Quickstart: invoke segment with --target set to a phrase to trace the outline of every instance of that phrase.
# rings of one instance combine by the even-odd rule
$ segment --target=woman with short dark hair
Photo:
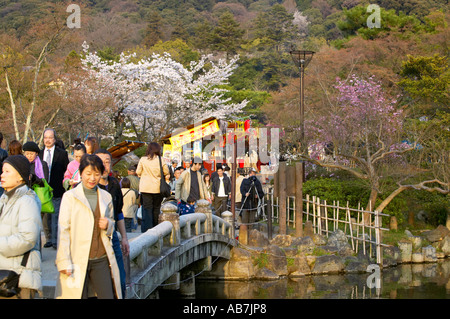
[[[63,185],[66,190],[72,188],[79,183],[81,179],[80,170],[79,168],[81,159],[84,154],[86,154],[86,148],[82,143],[74,145],[74,158],[68,165],[66,170],[64,174]]]
[[[162,201],[163,197],[160,193],[160,180],[168,175],[170,176],[170,172],[166,164],[163,163],[161,157],[161,146],[155,142],[151,142],[148,146],[145,156],[140,159],[136,172],[140,179],[139,190],[142,197],[142,204],[143,208],[142,215],[141,231],[145,232],[149,229],[157,225]],[[164,177],[161,177],[161,170],[160,161],[163,168],[163,173]]]
[[[122,299],[119,270],[110,239],[114,230],[114,216],[111,194],[97,186],[105,169],[102,160],[96,155],[85,154],[81,159],[79,168],[82,182],[72,189],[64,193],[61,204],[59,216],[56,264],[59,274],[55,294],[56,298],[85,299],[92,296],[88,293],[92,291],[100,299]]]
[[[5,192],[0,198],[0,269],[7,269],[12,270],[20,274],[20,278],[18,286],[20,289],[19,295],[10,298],[29,299],[33,298],[38,291],[42,291],[41,272],[41,255],[39,250],[40,236],[42,226],[40,214],[40,207],[39,200],[36,195],[27,185],[29,184],[30,164],[27,158],[22,155],[13,155],[6,158],[3,164],[3,170],[1,176],[1,182]],[[24,260],[25,255],[25,266],[21,265]]]

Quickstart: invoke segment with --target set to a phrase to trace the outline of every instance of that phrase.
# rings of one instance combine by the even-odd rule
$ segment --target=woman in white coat
[[[58,235],[58,241],[56,263],[59,274],[55,294],[55,298],[76,299],[84,299],[95,295],[99,299],[122,299],[119,270],[114,254],[111,241],[111,237],[114,230],[114,220],[112,198],[110,194],[97,186],[105,169],[102,160],[96,155],[86,155],[82,157],[79,169],[82,181],[74,188],[64,193],[59,214]]]
[[[40,212],[41,204],[34,191],[28,187],[30,172],[30,164],[27,158],[22,155],[14,155],[6,158],[3,164],[3,171],[1,175],[1,184],[5,191],[0,198],[0,269],[13,270],[20,275],[19,283],[20,293],[13,298],[26,299],[30,299],[34,297],[37,292],[42,292],[41,273],[41,257],[39,249],[40,239],[40,234],[42,227]],[[21,266],[24,253],[31,251],[25,266]]]

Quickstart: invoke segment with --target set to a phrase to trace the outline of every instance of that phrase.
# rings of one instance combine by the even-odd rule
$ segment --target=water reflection
[[[389,299],[450,299],[450,259],[436,263],[418,264],[404,264],[396,267],[386,268],[381,271],[381,284],[379,288],[369,288],[367,280],[371,273],[353,274],[307,276],[295,279],[284,278],[276,281],[253,281],[249,282],[231,281],[218,281],[196,280],[196,299],[216,298],[225,299],[372,299],[376,298]]]

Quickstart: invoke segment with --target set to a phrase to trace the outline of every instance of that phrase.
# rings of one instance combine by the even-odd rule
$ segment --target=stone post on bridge
[[[171,203],[165,203],[161,208],[161,213],[159,216],[159,223],[164,222],[162,221],[167,221],[171,222],[173,226],[172,231],[169,242],[170,246],[175,246],[180,244],[181,240],[180,224],[179,220],[179,216],[177,212],[177,206],[176,206]]]
[[[212,233],[213,231],[212,210],[210,204],[207,200],[202,199],[197,201],[197,207],[195,211],[197,213],[203,213],[206,215],[206,219],[204,233]]]
[[[221,215],[222,219],[224,219],[224,220],[232,225],[233,225],[233,216],[232,212],[228,211],[223,211]]]
[[[231,225],[233,226],[233,213],[229,211],[223,211],[221,215],[222,219],[223,219]],[[233,238],[234,234],[234,230],[231,226],[229,233],[225,233],[224,229],[223,231],[223,235],[226,235],[230,237],[231,238]]]

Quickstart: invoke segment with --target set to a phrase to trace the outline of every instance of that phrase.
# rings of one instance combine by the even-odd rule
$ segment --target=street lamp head
[[[313,51],[296,50],[292,50],[289,52],[296,66],[299,67],[305,68],[310,62],[315,52]]]

